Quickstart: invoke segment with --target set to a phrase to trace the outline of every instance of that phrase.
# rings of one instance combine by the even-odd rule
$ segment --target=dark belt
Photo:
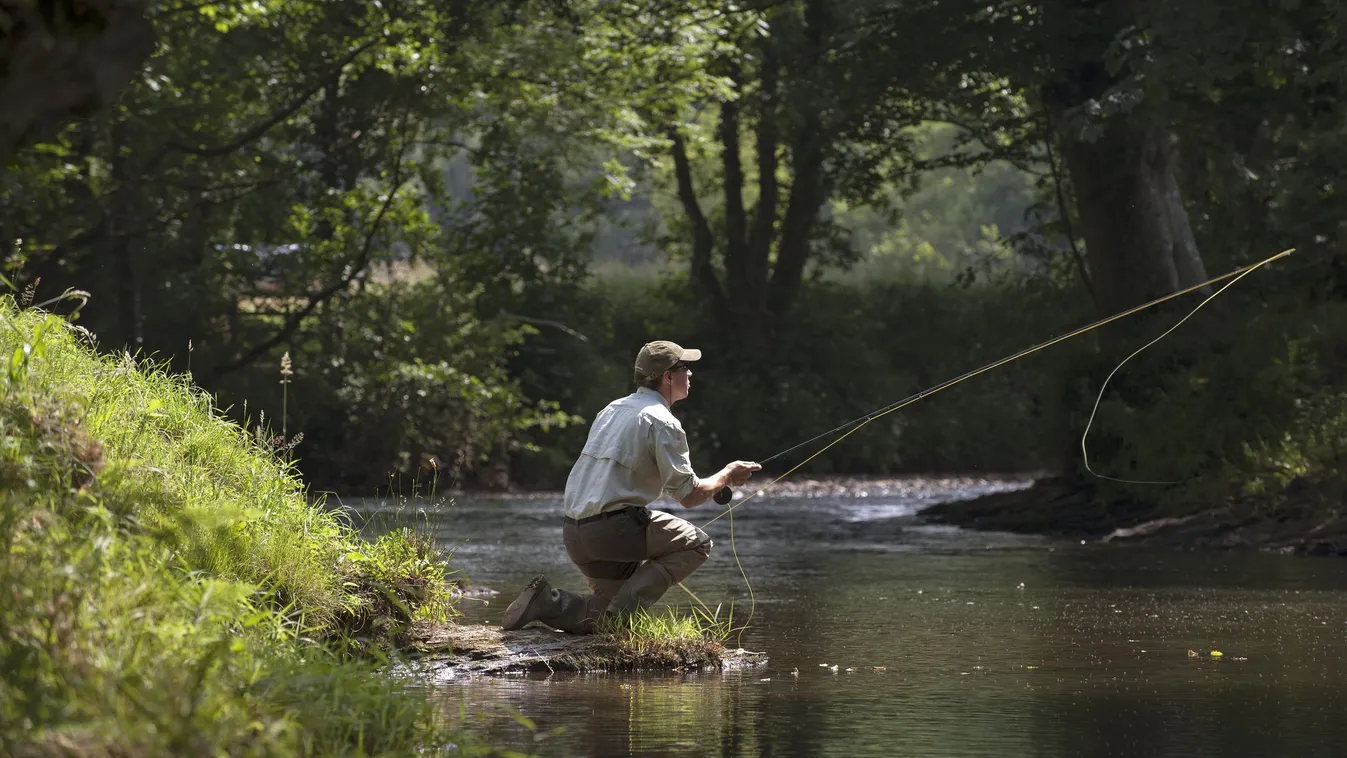
[[[621,515],[632,515],[633,511],[643,510],[642,506],[628,506],[622,508],[603,512],[595,515],[579,519],[578,520],[568,516],[563,516],[563,522],[568,524],[577,525],[582,525]]]

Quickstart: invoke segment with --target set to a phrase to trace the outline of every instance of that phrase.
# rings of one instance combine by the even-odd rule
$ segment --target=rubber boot
[[[546,620],[556,616],[560,610],[557,595],[552,589],[546,577],[540,574],[536,576],[507,608],[502,619],[501,626],[503,630],[512,631],[520,629],[534,620]]]
[[[652,560],[645,563],[624,583],[621,589],[607,607],[607,613],[619,616],[627,615],[651,607],[675,583],[673,577],[659,562]]]

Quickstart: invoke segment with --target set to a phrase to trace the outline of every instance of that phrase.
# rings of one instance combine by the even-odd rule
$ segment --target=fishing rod
[[[1260,267],[1293,253],[1296,248],[1290,248],[1259,262],[1232,271],[1106,317],[1057,337],[1038,344],[936,385],[847,422],[758,462],[764,464],[793,452],[814,442],[850,428],[852,432],[870,421],[890,413],[971,378],[1066,340],[1070,339],[1141,311],[1233,277],[1241,277]],[[715,502],[726,506],[733,498],[733,490],[726,485],[714,495]],[[715,516],[708,524],[721,516]]]

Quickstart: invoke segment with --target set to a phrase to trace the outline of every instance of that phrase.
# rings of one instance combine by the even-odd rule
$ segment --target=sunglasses
[[[688,369],[690,368],[689,364],[685,362],[680,361],[671,366],[668,370],[671,371],[676,371]]]

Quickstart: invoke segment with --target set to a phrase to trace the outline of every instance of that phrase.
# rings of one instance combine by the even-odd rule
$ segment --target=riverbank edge
[[[398,640],[399,649],[410,659],[416,661],[416,669],[437,679],[544,672],[572,672],[576,673],[654,671],[673,672],[740,670],[766,664],[767,654],[738,648],[732,649],[713,639],[646,640],[621,638],[610,634],[576,635],[536,626],[510,632],[489,625],[419,622],[412,625]]]
[[[1088,483],[1061,477],[1042,477],[1026,488],[929,506],[917,514],[925,522],[982,531],[994,531],[1076,539],[1102,543],[1135,545],[1179,549],[1253,550],[1298,555],[1347,556],[1347,477],[1333,472],[1324,476],[1298,478],[1276,492],[1229,497],[1218,503],[1195,503],[1182,507],[1159,507],[1144,502],[1106,502]]]
[[[1012,487],[998,492],[933,504],[917,512],[923,522],[976,530],[1183,549],[1247,549],[1305,555],[1347,555],[1347,475],[1332,471],[1296,479],[1280,489],[1260,494],[1225,498],[1221,502],[1163,506],[1142,502],[1104,500],[1087,481],[1071,480],[1042,471],[919,475],[800,475],[764,488],[767,496],[790,498],[848,497],[882,497],[895,495],[911,483],[1003,483]],[[447,499],[555,500],[562,494],[548,490],[505,490],[455,489],[442,495]],[[745,487],[736,498],[752,491]]]

